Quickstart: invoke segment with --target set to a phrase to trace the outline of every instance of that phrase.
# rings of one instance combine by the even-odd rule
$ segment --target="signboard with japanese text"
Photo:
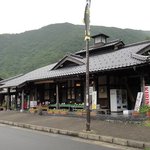
[[[97,107],[97,91],[93,91],[92,94],[92,109],[96,109]]]
[[[139,111],[141,104],[143,96],[143,92],[138,92],[135,105],[134,111],[140,112]]]
[[[37,105],[37,101],[30,101],[30,107],[36,107]]]
[[[145,98],[145,103],[146,105],[150,105],[150,86],[145,86],[145,91],[144,92],[145,96],[144,94]]]
[[[91,87],[93,86],[89,87],[89,95],[92,95],[93,91],[93,87]]]

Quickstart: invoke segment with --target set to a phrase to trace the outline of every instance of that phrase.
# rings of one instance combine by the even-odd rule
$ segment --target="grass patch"
[[[143,126],[150,127],[150,119],[145,121],[144,122],[143,124],[145,125]]]

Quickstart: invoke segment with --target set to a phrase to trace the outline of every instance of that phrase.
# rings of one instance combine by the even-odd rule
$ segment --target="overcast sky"
[[[83,18],[86,0],[0,0],[0,34],[5,33],[18,33],[39,28],[50,24],[68,22],[75,24],[83,25]],[[111,27],[128,28],[144,30],[150,30],[150,0],[91,0],[91,25],[106,26]]]

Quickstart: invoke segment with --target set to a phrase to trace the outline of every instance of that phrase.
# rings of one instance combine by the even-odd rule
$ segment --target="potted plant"
[[[30,113],[37,113],[38,109],[35,107],[31,107],[29,110]]]
[[[86,110],[82,109],[78,109],[76,112],[76,115],[81,116],[85,115],[86,114]]]
[[[58,109],[53,109],[54,114],[60,114],[60,111],[62,110]]]
[[[49,114],[53,114],[54,113],[53,109],[48,109],[47,112]]]
[[[69,111],[68,109],[62,109],[61,111],[60,109],[60,114],[63,115],[67,115]]]
[[[81,116],[82,116],[82,111],[83,110],[79,109],[75,112],[76,115]]]
[[[150,107],[149,105],[146,113],[146,114],[149,118],[150,116]]]
[[[141,105],[139,112],[142,114],[146,114],[144,115],[150,116],[150,106],[148,105],[144,105],[142,107]]]
[[[141,113],[137,111],[133,111],[132,114],[133,117],[138,117],[140,114]]]
[[[150,116],[150,109],[146,114],[149,118]]]

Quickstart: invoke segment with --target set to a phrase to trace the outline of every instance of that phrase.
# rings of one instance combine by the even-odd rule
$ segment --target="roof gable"
[[[135,53],[132,53],[132,57],[142,61],[146,61],[150,60],[150,45],[147,45],[147,46],[141,49]],[[150,41],[146,41],[146,42],[150,42]]]
[[[82,57],[78,55],[70,54],[71,55],[67,55],[60,60],[51,70],[55,70],[61,68],[72,66],[83,65],[84,64],[83,57]]]
[[[143,49],[142,49],[136,53],[138,54],[146,56],[149,56],[150,54],[150,45],[148,45],[148,46]]]
[[[90,53],[95,52],[110,52],[110,50],[113,51],[113,50],[117,50],[123,48],[125,44],[121,40],[117,39],[118,40],[111,41],[103,45],[95,44],[91,46],[90,47],[89,51]],[[82,49],[84,50],[81,50],[77,52],[75,53],[77,54],[81,54],[79,55],[84,54],[86,53],[86,49]]]

